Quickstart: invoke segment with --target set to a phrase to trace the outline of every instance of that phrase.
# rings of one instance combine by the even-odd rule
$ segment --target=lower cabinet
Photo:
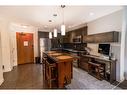
[[[88,64],[89,58],[82,56],[81,56],[79,64],[79,67],[87,71],[88,71]]]
[[[80,56],[80,58],[79,67],[86,71],[90,74],[98,79],[102,80],[103,79],[104,79],[110,82],[110,83],[114,83],[115,80],[116,82],[116,61],[118,60],[114,59],[116,60],[109,60],[104,58],[91,55],[85,55],[83,56],[84,55]]]

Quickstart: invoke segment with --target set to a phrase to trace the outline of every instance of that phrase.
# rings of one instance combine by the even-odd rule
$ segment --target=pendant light
[[[57,29],[54,29],[54,37],[57,37]]]
[[[54,37],[57,37],[57,30],[55,25],[54,31],[53,35],[54,33]],[[57,14],[53,14],[54,19],[56,16],[57,18]]]
[[[50,29],[49,35],[49,39],[52,39],[52,33]],[[51,27],[51,24],[52,20],[49,20],[49,24]]]
[[[52,32],[49,32],[49,39],[52,39]]]
[[[65,5],[61,5],[62,10],[63,14],[63,22],[61,26],[61,35],[65,35],[65,30],[64,17],[64,11]]]
[[[65,35],[65,25],[63,25],[65,24],[61,25],[61,35]]]

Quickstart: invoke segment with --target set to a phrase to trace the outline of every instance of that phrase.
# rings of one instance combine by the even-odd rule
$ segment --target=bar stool
[[[57,75],[56,68],[56,64],[54,63],[49,63],[46,59],[46,67],[45,65],[46,69],[45,67],[46,71],[46,74],[47,86],[50,88],[56,87],[54,85],[54,81],[55,83],[57,80]]]
[[[92,75],[98,79],[101,80],[105,78],[105,64],[98,63],[96,62],[97,63],[91,62],[87,62],[89,63],[88,66],[88,73]]]
[[[42,63],[43,67],[42,65],[43,69],[43,81],[47,80],[46,79],[46,59],[48,58],[43,57],[42,59]]]

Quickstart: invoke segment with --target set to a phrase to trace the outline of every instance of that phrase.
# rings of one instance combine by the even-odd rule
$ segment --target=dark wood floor
[[[42,64],[26,64],[24,65],[20,65],[16,67],[14,67],[14,69],[10,72],[4,73],[4,77],[5,81],[4,82],[0,87],[0,89],[44,89],[43,86],[43,77],[42,68]]]
[[[23,64],[25,65],[20,65],[16,67],[14,67],[14,69],[10,72],[4,73],[4,80],[5,80],[1,86],[0,85],[0,89],[45,89],[43,81],[43,75],[42,68],[42,64]],[[119,87],[123,89],[127,89],[127,80],[123,82],[117,87]]]

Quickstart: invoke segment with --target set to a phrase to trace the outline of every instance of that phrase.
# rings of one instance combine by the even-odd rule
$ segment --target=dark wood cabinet
[[[87,36],[87,26],[84,27],[80,28],[79,28],[68,32],[69,36],[67,37],[69,37],[68,41],[71,43],[73,43],[73,39],[78,36],[83,36],[81,37],[82,39],[81,43],[82,41],[83,43],[83,39],[86,34]]]
[[[88,55],[81,55],[79,66],[81,68],[89,72],[91,72],[91,69],[89,67],[91,62],[95,64],[93,65],[101,64],[102,65],[103,64],[105,70],[104,71],[104,75],[103,79],[104,79],[110,82],[110,83],[114,83],[112,82],[116,81],[116,60],[111,60],[103,58],[98,56]]]
[[[59,48],[60,47],[60,43],[62,43],[61,36],[59,32],[57,35],[58,36],[54,38],[54,36],[51,40],[51,47],[54,48]]]
[[[89,58],[88,57],[80,56],[80,58],[79,67],[85,70],[86,71],[88,71],[88,64]]]
[[[73,43],[73,39],[77,36],[82,36],[81,39],[82,37],[81,41],[82,40],[81,42],[83,42],[83,39],[84,35],[87,35],[87,26],[84,27],[70,31],[66,32],[65,36],[62,36],[61,33],[58,33],[58,35],[55,39],[54,36],[51,40],[52,48],[60,48],[60,46],[62,46],[66,44],[72,44]]]
[[[54,48],[58,48],[59,46],[59,39],[57,38],[52,38],[51,41],[51,47]]]
[[[83,42],[88,43],[101,43],[114,42],[118,42],[119,40],[119,32],[115,31],[111,31],[111,32],[100,33],[91,35],[84,36]]]
[[[61,36],[63,42],[61,43],[70,43],[69,37],[70,39],[69,35],[70,37],[69,32],[67,32],[65,36]]]
[[[87,35],[89,36],[84,36],[83,42],[88,43],[95,43],[95,35]]]

